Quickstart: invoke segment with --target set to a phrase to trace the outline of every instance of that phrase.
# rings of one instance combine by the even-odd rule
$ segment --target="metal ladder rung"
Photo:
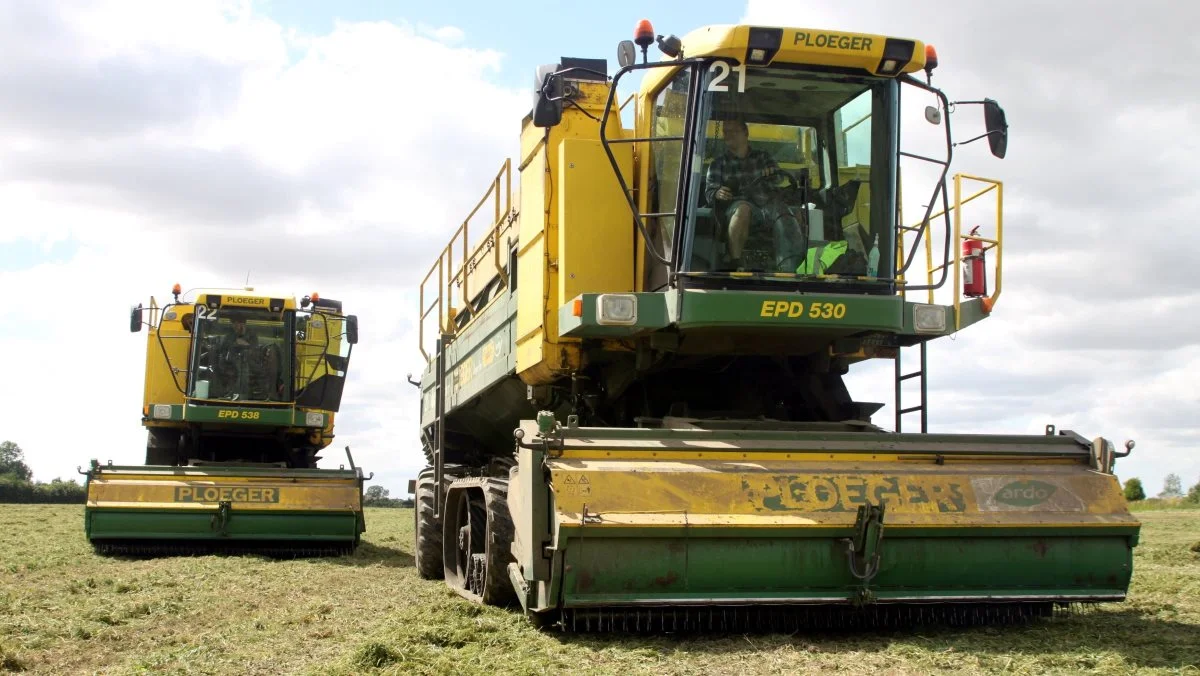
[[[897,351],[894,370],[895,376],[895,433],[902,433],[902,419],[905,414],[920,412],[921,416],[921,433],[927,433],[927,343],[921,342],[919,346],[920,352],[920,369],[910,373],[902,374],[901,358],[902,348]],[[920,383],[920,404],[915,406],[907,407],[902,406],[903,393],[902,382],[919,377]]]

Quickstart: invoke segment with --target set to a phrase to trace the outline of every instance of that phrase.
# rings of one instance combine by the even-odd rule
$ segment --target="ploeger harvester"
[[[160,308],[152,297],[149,308],[138,305],[131,311],[131,332],[148,328],[142,424],[147,428],[146,466],[114,466],[93,460],[87,474],[86,535],[97,551],[110,554],[150,554],[213,551],[254,552],[275,555],[324,555],[353,552],[365,530],[362,503],[364,476],[346,450],[350,468],[318,469],[319,453],[333,441],[334,416],[339,411],[351,351],[358,338],[357,316],[342,314],[342,302],[311,295],[300,300],[243,292],[202,291],[193,302],[180,301],[180,285],[174,285],[174,301]]]
[[[702,27],[683,38],[659,36],[643,21],[634,42],[622,42],[615,76],[603,60],[569,58],[538,70],[532,112],[522,121],[518,195],[514,201],[508,162],[421,283],[421,437],[428,466],[409,487],[416,497],[416,565],[478,603],[518,603],[532,620],[569,629],[690,629],[1022,620],[1072,605],[1125,599],[1140,525],[1128,510],[1112,467],[1132,449],[1048,427],[1045,435],[928,434],[925,402],[926,344],[989,318],[1000,295],[1003,233],[1001,182],[965,174],[948,175],[953,148],[985,137],[994,156],[1005,156],[1009,128],[995,100],[952,102],[930,83],[937,53],[918,40],[841,32],[739,25]],[[890,432],[870,421],[883,404],[853,400],[842,379],[851,366],[874,358],[895,361],[896,425]],[[917,155],[901,149],[902,103],[932,102],[904,135],[944,137],[944,156]],[[918,194],[920,208],[902,210],[900,166],[913,159],[930,168],[932,191]],[[982,109],[986,131],[964,143],[951,139],[950,112]],[[963,231],[963,208],[996,200],[985,227]],[[616,90],[631,74],[642,74],[640,89],[622,104]],[[904,383],[920,386],[920,404],[904,406]],[[902,432],[902,419],[919,413],[921,431]],[[645,50],[656,41],[667,60],[649,63]],[[469,225],[482,211],[489,224],[472,239]],[[905,352],[919,353],[919,366],[900,367]]]

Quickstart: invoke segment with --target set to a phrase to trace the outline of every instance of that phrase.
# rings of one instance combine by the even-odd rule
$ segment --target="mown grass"
[[[339,559],[275,561],[252,557],[181,557],[146,560],[108,559],[93,555],[83,536],[81,507],[0,504],[0,670],[51,673],[325,674],[408,673],[801,673],[829,669],[851,674],[894,673],[1200,672],[1200,555],[1189,550],[1200,536],[1200,511],[1156,511],[1139,514],[1146,524],[1136,553],[1134,582],[1129,602],[1025,627],[865,633],[632,638],[570,635],[537,631],[514,611],[470,605],[439,583],[420,581],[411,565],[411,510],[369,509],[367,542],[356,555]]]

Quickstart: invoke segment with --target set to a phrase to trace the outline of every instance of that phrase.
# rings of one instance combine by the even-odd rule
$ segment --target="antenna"
[[[253,290],[249,283],[251,272],[249,269],[247,272],[245,283],[244,286],[244,290],[248,292]]]

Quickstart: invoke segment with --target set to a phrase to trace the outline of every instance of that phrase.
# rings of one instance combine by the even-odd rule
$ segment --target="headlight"
[[[913,306],[913,322],[915,331],[919,333],[943,333],[946,329],[946,310],[945,306],[917,304]]]
[[[597,320],[598,324],[615,325],[632,325],[637,323],[637,297],[632,294],[602,294],[598,297],[597,312]]]
[[[163,404],[155,404],[153,407],[153,411],[152,415],[154,419],[171,419],[171,406]]]
[[[305,421],[306,426],[317,427],[323,427],[325,423],[325,415],[320,412],[306,412]]]

